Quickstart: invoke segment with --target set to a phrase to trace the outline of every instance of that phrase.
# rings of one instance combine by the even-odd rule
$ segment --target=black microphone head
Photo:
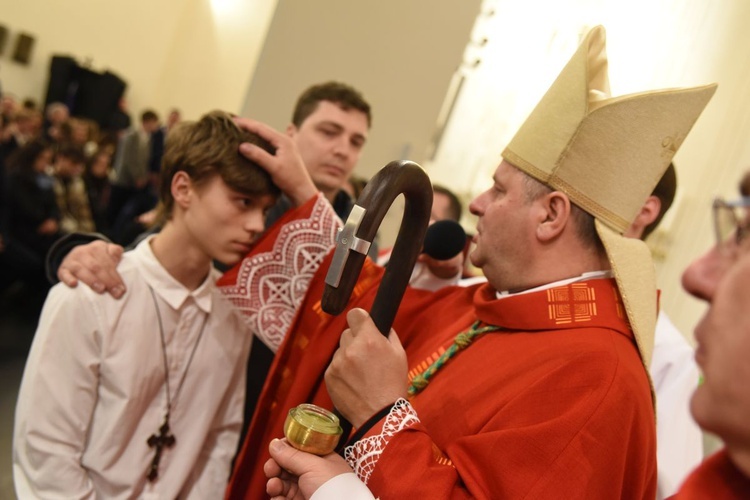
[[[423,249],[423,253],[427,254],[431,257],[438,260],[447,260],[454,257],[464,250],[466,242],[466,234],[462,226],[457,222],[450,220],[444,220],[436,222],[429,226],[426,232]]]

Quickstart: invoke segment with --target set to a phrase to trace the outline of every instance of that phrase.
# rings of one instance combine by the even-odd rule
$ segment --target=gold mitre
[[[597,231],[603,242],[642,358],[646,367],[650,363],[657,310],[657,302],[654,267],[648,248],[643,242],[622,236],[667,168],[672,158],[717,88],[715,84],[692,88],[659,90],[616,97],[610,96],[605,47],[605,29],[598,25],[590,31],[575,53],[502,154],[506,161],[550,187],[566,194],[572,202],[595,217]]]

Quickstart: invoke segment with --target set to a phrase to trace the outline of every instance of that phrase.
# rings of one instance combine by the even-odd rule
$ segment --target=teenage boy
[[[279,192],[264,170],[238,153],[239,144],[249,141],[270,151],[272,147],[254,134],[239,129],[228,114],[213,111],[197,121],[176,127],[167,141],[160,185],[164,229],[125,254],[118,268],[130,291],[122,300],[97,294],[87,287],[71,289],[61,284],[53,288],[46,301],[25,370],[16,411],[13,460],[16,491],[19,498],[221,498],[226,485],[241,426],[247,356],[251,340],[242,319],[216,289],[217,272],[212,266],[212,259],[231,265],[243,258],[264,227],[265,211],[275,203]]]

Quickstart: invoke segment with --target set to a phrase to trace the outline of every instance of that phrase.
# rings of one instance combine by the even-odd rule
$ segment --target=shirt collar
[[[613,274],[611,270],[604,270],[602,271],[593,271],[584,273],[576,277],[564,279],[543,285],[518,292],[502,291],[496,292],[497,298],[500,299],[513,296],[540,291],[582,281],[594,279],[607,279],[612,278]]]
[[[212,267],[205,280],[199,287],[192,291],[188,290],[185,286],[176,280],[161,264],[154,255],[150,242],[156,235],[150,235],[138,244],[132,253],[139,264],[139,268],[145,281],[152,287],[155,293],[171,307],[176,310],[180,309],[185,302],[191,297],[199,308],[206,313],[211,313],[212,295],[212,284],[216,277]]]

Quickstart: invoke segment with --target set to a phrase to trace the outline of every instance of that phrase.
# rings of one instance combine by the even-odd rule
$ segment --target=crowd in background
[[[70,115],[68,106],[60,102],[50,103],[43,109],[30,99],[20,102],[6,93],[0,103],[0,295],[21,294],[37,313],[49,288],[45,273],[45,258],[50,248],[61,236],[73,232],[98,232],[123,245],[129,245],[151,222],[149,215],[157,203],[156,185],[166,131],[180,120],[179,110],[169,112],[166,126],[162,126],[156,113],[150,110],[142,112],[138,126],[130,126],[123,122],[120,128],[102,128],[94,120]]]

